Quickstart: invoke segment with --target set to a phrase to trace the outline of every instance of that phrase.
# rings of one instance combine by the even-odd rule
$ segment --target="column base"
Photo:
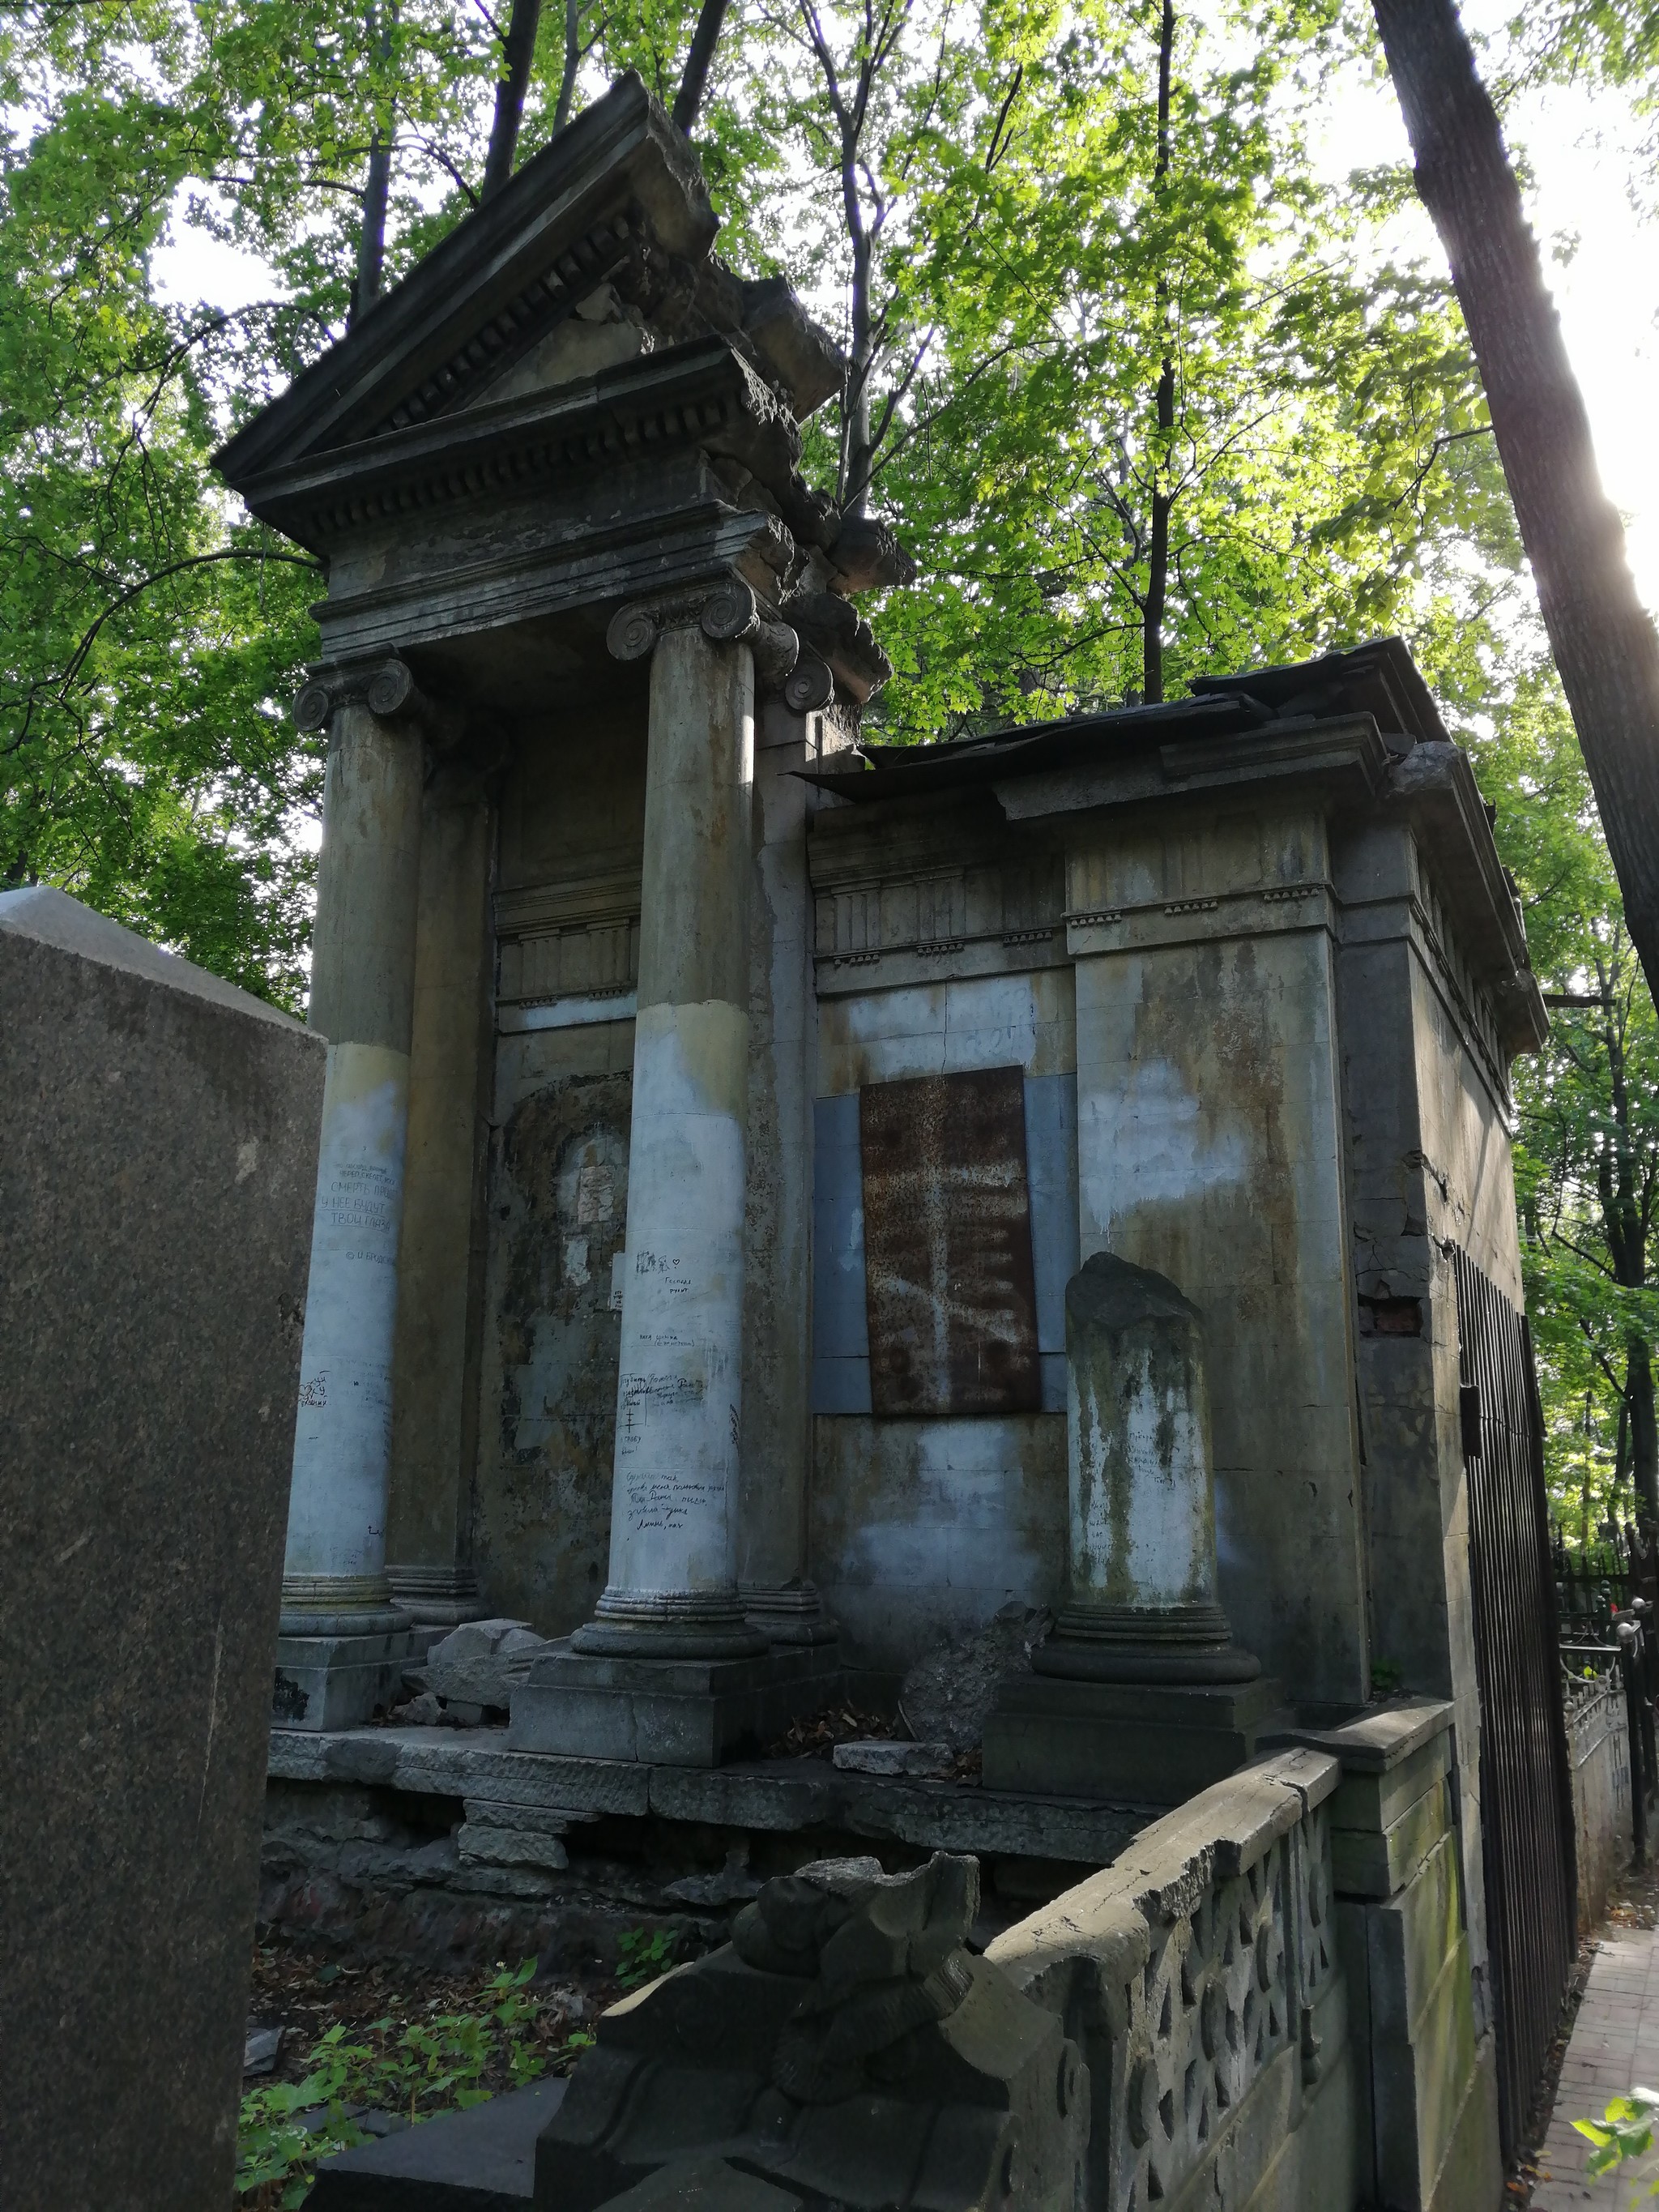
[[[737,1662],[763,1656],[769,1648],[769,1638],[748,1624],[734,1587],[724,1592],[620,1590],[612,1588],[600,1596],[593,1616],[568,1639],[571,1651],[595,1657],[658,1661]]]
[[[1031,1656],[1037,1673],[1066,1679],[1107,1682],[1215,1685],[1253,1681],[1261,1673],[1260,1661],[1232,1642],[1226,1615],[1215,1605],[1193,1605],[1156,1608],[1069,1603],[1060,1608],[1053,1632]]]
[[[784,1584],[739,1583],[738,1592],[747,1622],[773,1646],[823,1646],[838,1642],[838,1626],[827,1613],[814,1583],[799,1578]]]
[[[459,1626],[490,1617],[480,1596],[477,1576],[470,1567],[459,1565],[390,1565],[386,1571],[394,1601],[411,1622],[410,1654],[415,1663],[422,1663],[433,1646]]]
[[[983,1784],[988,1789],[1174,1806],[1233,1772],[1254,1754],[1257,1731],[1279,1702],[1279,1686],[1258,1673],[1247,1682],[1198,1684],[1118,1682],[1057,1677],[1052,1674],[1012,1674],[1001,1683],[983,1735]]]
[[[363,1632],[342,1631],[295,1633],[285,1613],[276,1646],[271,1713],[273,1726],[308,1730],[336,1729],[359,1725],[400,1698],[403,1671],[410,1662],[410,1632],[406,1616],[392,1613],[395,1626]]]
[[[757,1753],[800,1715],[816,1711],[841,1692],[841,1673],[820,1647],[779,1648],[736,1658],[640,1656],[579,1649],[574,1638],[552,1647],[532,1662],[527,1680],[512,1692],[508,1748],[550,1754],[692,1767],[714,1767],[737,1755]]]

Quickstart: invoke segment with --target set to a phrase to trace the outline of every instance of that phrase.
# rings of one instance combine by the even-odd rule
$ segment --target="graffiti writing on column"
[[[1041,1393],[1026,1160],[1023,1071],[1016,1066],[865,1086],[860,1106],[867,1314],[873,1412],[880,1417],[1037,1411]]]
[[[731,1399],[732,1364],[710,1341],[690,1339],[671,1328],[641,1332],[634,1349],[642,1365],[621,1376],[618,1395],[617,1463],[623,1474],[629,1530],[683,1530],[696,1527],[709,1513],[723,1513],[736,1446],[737,1417]],[[636,1273],[654,1279],[654,1286],[665,1299],[683,1296],[690,1289],[689,1276],[678,1266],[647,1250],[638,1256]]]

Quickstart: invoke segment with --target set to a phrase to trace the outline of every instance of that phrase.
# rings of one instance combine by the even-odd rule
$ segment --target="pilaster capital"
[[[423,694],[408,665],[396,654],[362,661],[314,664],[307,672],[307,680],[293,708],[295,724],[303,732],[324,729],[337,709],[348,704],[362,704],[378,719],[393,725],[411,726],[436,747],[447,747],[461,735],[459,711]]]

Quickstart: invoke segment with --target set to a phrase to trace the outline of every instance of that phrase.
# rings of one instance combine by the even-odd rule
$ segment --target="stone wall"
[[[874,988],[836,952],[819,957],[813,1201],[813,1401],[816,1417],[810,1526],[810,1569],[842,1632],[844,1652],[853,1665],[900,1675],[930,1644],[973,1632],[1012,1600],[1039,1607],[1053,1602],[1063,1582],[1066,1509],[1063,1290],[1078,1261],[1075,1053],[1070,972],[1052,968]],[[880,1419],[872,1413],[859,1094],[864,1085],[1009,1066],[1024,1071],[1024,1137],[1042,1410],[949,1418]],[[904,899],[880,899],[890,959],[905,959],[921,890],[912,882],[901,921],[889,911]],[[837,900],[820,890],[820,939],[832,935]]]
[[[526,736],[500,787],[492,901],[495,1018],[489,1135],[478,1405],[468,1531],[484,1604],[490,1612],[528,1620],[544,1634],[567,1635],[588,1617],[605,1583],[608,1557],[619,1332],[619,1267],[626,1220],[644,795],[644,701],[621,696]]]

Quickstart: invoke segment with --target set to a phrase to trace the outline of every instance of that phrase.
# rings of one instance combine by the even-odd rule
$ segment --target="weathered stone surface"
[[[1252,1680],[1261,1670],[1254,1657],[1234,1648],[1218,1600],[1212,1456],[1203,1316],[1170,1279],[1106,1250],[1091,1255],[1066,1286],[1069,1516],[1067,1590],[1052,1636],[1032,1659],[1038,1672],[1074,1679],[1113,1681],[1234,1681]]]
[[[954,1784],[842,1773],[827,1763],[804,1759],[698,1770],[510,1751],[503,1731],[392,1727],[325,1733],[273,1730],[269,1767],[273,1780],[322,1784],[356,1784],[453,1800],[486,1798],[501,1806],[644,1816],[778,1833],[825,1826],[931,1849],[985,1852],[1076,1863],[1103,1864],[1120,1852],[1153,1814],[1152,1804],[988,1790]]]
[[[1413,1699],[1373,1710],[1340,1727],[1272,1724],[1261,1736],[1261,1747],[1294,1743],[1329,1751],[1342,1759],[1344,1781],[1332,1814],[1334,1826],[1360,1834],[1379,1833],[1389,1827],[1451,1766],[1453,1706],[1443,1700]]]
[[[10,1936],[0,1975],[9,2070],[5,2194],[25,2204],[216,2211],[229,2201],[264,1795],[264,1750],[323,1073],[323,1042],[263,1003],[146,943],[53,890],[0,896],[0,1389],[7,1428],[0,1466],[0,1674],[30,1689],[9,1713],[0,1795],[0,1888]]]
[[[525,1621],[495,1617],[459,1625],[432,1648],[421,1677],[426,1688],[453,1709],[459,1708],[459,1717],[480,1720],[487,1709],[499,1714],[509,1711],[513,1692],[527,1679],[532,1662],[548,1644]]]
[[[986,1953],[1034,2001],[1066,2019],[1086,2022],[1083,2052],[1091,2081],[1114,2087],[1097,2104],[1079,2203],[1120,2208],[1163,2201],[1187,2209],[1220,2205],[1234,2212],[1348,2212],[1354,2147],[1346,1995],[1328,1937],[1329,1883],[1324,1812],[1341,1774],[1330,1756],[1299,1750],[1258,1764],[1213,1787],[1142,1832],[1113,1864],[994,1939]]]
[[[905,1676],[899,1701],[903,1717],[918,1741],[940,1741],[958,1754],[979,1746],[1001,1680],[1010,1674],[1030,1673],[1032,1652],[1049,1626],[1049,1616],[1016,1601],[1001,1608],[993,1620],[975,1634],[954,1641],[917,1662]]]
[[[323,1729],[348,1727],[397,1702],[406,1662],[409,1637],[404,1632],[353,1635],[280,1636],[276,1641],[270,1704],[270,1718],[279,1726]]]
[[[607,2203],[605,2212],[790,2212],[805,2202],[799,2194],[743,2172],[722,2160],[697,2157],[678,2161]]]
[[[509,1742],[513,1749],[592,1760],[637,1760],[661,1767],[708,1768],[781,1735],[798,1715],[817,1711],[841,1683],[833,1646],[777,1646],[740,1659],[611,1657],[579,1651],[563,1642],[549,1645],[532,1662],[527,1680],[514,1690]]]
[[[977,1863],[937,1854],[924,1869],[890,1877],[871,1859],[823,1861],[769,1882],[737,1918],[733,1945],[665,1978],[601,2017],[597,2049],[578,2064],[563,2105],[538,2144],[536,2203],[546,2212],[586,2212],[688,2157],[724,2159],[808,2199],[872,2209],[902,2203],[945,2207],[1070,2207],[1089,2127],[1089,2076],[1057,2018],[1020,1996],[1000,1972],[962,1948],[978,1904]]]
[[[1259,1724],[1279,1704],[1278,1685],[1261,1680],[1210,1685],[1078,1680],[1035,1674],[1007,1679],[985,1728],[984,1777],[987,1788],[1091,1796],[1103,1791],[1135,1802],[1176,1805],[1232,1772],[1253,1755]]]
[[[568,2085],[553,2077],[506,2093],[465,2112],[451,2113],[324,2161],[307,2201],[315,2212],[403,2212],[404,2206],[442,2207],[442,2212],[505,2212],[507,2206],[528,2205],[532,2187],[536,2136],[557,2110]]]
[[[876,1776],[939,1778],[948,1774],[953,1755],[948,1744],[874,1739],[841,1743],[833,1747],[832,1760],[837,1771]]]

